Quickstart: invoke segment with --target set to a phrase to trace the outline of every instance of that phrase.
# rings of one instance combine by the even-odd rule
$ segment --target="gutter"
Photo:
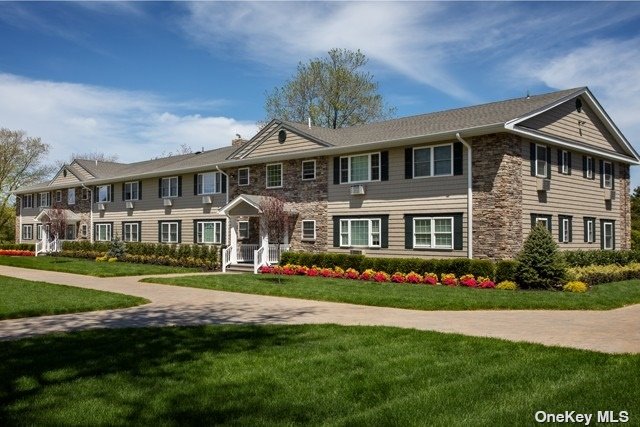
[[[467,228],[468,236],[467,240],[468,256],[469,259],[473,259],[473,192],[472,187],[473,183],[472,162],[472,148],[470,144],[462,138],[459,132],[456,135],[457,140],[461,142],[467,149]]]
[[[90,236],[90,243],[94,244],[94,236],[93,215],[93,190],[87,187],[86,187],[84,183],[80,183],[82,187],[90,192],[90,228],[89,232]],[[112,233],[113,235],[113,231],[112,229]]]

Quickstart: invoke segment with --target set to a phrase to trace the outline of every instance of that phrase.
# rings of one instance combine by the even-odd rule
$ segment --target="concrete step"
[[[243,263],[239,264],[232,264],[228,266],[227,266],[226,270],[227,272],[248,273],[253,273],[253,264]]]

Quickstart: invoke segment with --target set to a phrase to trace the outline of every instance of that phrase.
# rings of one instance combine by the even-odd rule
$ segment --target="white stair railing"
[[[267,254],[264,246],[263,246],[258,249],[254,251],[254,274],[257,274],[260,267],[261,267],[268,264],[267,261],[266,256]]]
[[[225,271],[226,273],[227,266],[231,264],[231,254],[233,250],[233,246],[229,245],[231,246],[226,247],[222,252],[222,261],[221,266],[223,274]]]
[[[281,245],[275,244],[269,244],[268,259],[269,264],[276,263],[280,263],[280,258],[282,253],[287,251],[290,249],[290,245],[280,244]]]

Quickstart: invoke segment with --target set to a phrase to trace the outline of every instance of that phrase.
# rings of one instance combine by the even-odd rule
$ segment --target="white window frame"
[[[165,221],[167,222],[161,222],[159,226],[160,226],[160,243],[168,243],[170,244],[179,243],[180,237],[180,226],[179,222]],[[175,240],[171,239],[172,232],[171,230],[175,225]],[[166,225],[167,229],[167,240],[164,239],[165,235],[164,229]]]
[[[86,237],[87,235],[88,228],[87,224],[82,224],[80,228],[81,232],[81,236]]]
[[[380,181],[382,169],[381,160],[381,152],[372,152],[374,153],[359,154],[347,156],[340,157],[340,184],[351,184],[371,182],[375,182]],[[365,180],[352,181],[351,179],[352,159],[358,157],[363,157],[368,156],[367,175],[367,179]],[[378,155],[378,179],[372,179],[372,157]],[[347,181],[342,181],[342,170],[343,172],[342,163],[343,159],[347,159]]]
[[[68,191],[67,198],[67,204],[70,205],[75,205],[76,201],[76,199],[75,188],[71,188],[66,191]]]
[[[61,203],[62,201],[62,190],[56,190],[55,195],[55,202],[57,203]]]
[[[162,198],[177,198],[179,191],[178,192],[179,181],[178,176],[174,176],[170,177],[166,177],[161,179],[161,192]],[[172,187],[171,182],[175,179],[175,194],[171,193]],[[164,184],[168,181],[168,185]]]
[[[601,172],[603,175],[603,187],[608,189],[612,189],[613,187],[613,176],[612,172],[613,170],[613,166],[612,162],[608,161],[603,161],[603,169]],[[609,165],[610,174],[605,172],[607,170],[607,165]],[[609,182],[607,184],[607,178]]]
[[[124,183],[124,200],[127,201],[135,201],[139,200],[140,194],[140,188],[139,181],[130,181]],[[127,187],[129,187],[129,191],[128,192],[130,195],[133,194],[133,188],[134,184],[136,189],[135,194],[136,194],[135,198],[131,197],[132,196],[127,197]]]
[[[539,223],[544,223],[545,228],[548,230],[549,228],[549,219],[545,217],[539,217],[539,216],[535,218],[535,223],[536,227]]]
[[[283,186],[283,163],[270,163],[272,164],[267,164],[265,167],[265,182],[266,188],[282,188]],[[276,185],[270,186],[269,183],[269,169],[270,167],[274,167],[279,165],[280,169],[280,185]]]
[[[221,244],[222,240],[222,236],[223,230],[221,221],[196,221],[196,231],[195,229],[196,237],[196,243],[200,244],[217,245]],[[207,224],[214,224],[214,236],[212,242],[208,242],[204,241],[204,226]]]
[[[43,224],[36,224],[36,238],[37,240],[41,240],[42,238],[43,228]]]
[[[566,150],[562,150],[561,153],[561,159],[562,163],[561,168],[562,174],[568,175],[569,173],[570,168],[569,161],[569,152]]]
[[[23,205],[22,207],[26,209],[27,208],[33,208],[33,194],[27,194],[22,196],[23,200]]]
[[[603,236],[601,237],[603,240],[603,248],[606,250],[612,250],[614,246],[613,233],[613,231],[614,223],[609,221],[604,221],[603,224]],[[608,247],[607,242],[607,236],[609,236],[610,240],[610,244]],[[609,232],[607,232],[607,229],[609,229]]]
[[[197,186],[196,191],[197,195],[204,195],[221,194],[221,181],[220,172],[207,172],[203,173],[197,173],[196,184]],[[205,191],[204,184],[204,176],[211,176],[213,179],[213,187],[212,191]]]
[[[413,161],[412,167],[413,169],[413,178],[418,179],[440,177],[453,176],[454,173],[453,168],[454,164],[453,153],[453,143],[448,143],[446,144],[442,144],[427,146],[418,147],[414,147],[412,155]],[[450,150],[450,160],[451,165],[450,170],[448,174],[441,174],[435,175],[435,162],[434,149],[438,147],[442,147],[445,146],[449,146]],[[428,149],[430,153],[429,166],[429,175],[416,175],[416,169],[415,152],[418,150],[426,150]]]
[[[549,159],[547,157],[547,146],[539,144],[536,144],[535,147],[535,173],[537,177],[548,178]],[[539,148],[543,150],[545,159],[544,162],[544,173],[540,173],[539,169],[539,165],[538,152]]]
[[[95,232],[96,232],[95,241],[111,241],[112,239],[112,224],[108,223],[96,223],[95,226],[96,227]],[[105,231],[106,239],[102,239],[100,229],[103,228],[104,226]]]
[[[304,241],[315,241],[316,239],[316,221],[314,220],[302,220],[301,227],[301,239]],[[305,236],[305,223],[308,224],[310,223],[313,224],[313,233],[312,237],[309,236]]]
[[[33,225],[31,224],[23,224],[22,227],[21,233],[23,241],[24,240],[33,240]]]
[[[587,234],[586,232],[587,238],[587,243],[594,243],[595,241],[594,231],[595,229],[595,221],[592,219],[588,219],[587,221],[586,219]]]
[[[382,223],[381,218],[350,218],[346,219],[340,219],[340,247],[357,247],[380,248],[382,239],[382,232],[381,227]],[[352,222],[361,222],[364,221],[368,222],[368,245],[356,245],[352,244]],[[372,231],[374,222],[377,222],[378,226],[378,232],[376,233]],[[374,234],[378,235],[378,244],[374,244]],[[342,238],[346,236],[346,241]],[[346,231],[345,228],[345,223],[346,225]]]
[[[413,218],[413,248],[424,249],[454,249],[454,218],[447,216],[434,216],[432,217],[417,217]],[[436,245],[436,234],[448,234],[441,232],[435,232],[435,221],[438,220],[442,220],[442,219],[450,221],[451,225],[451,230],[450,234],[451,238],[451,246],[440,245]],[[430,220],[430,237],[431,245],[426,245],[418,244],[416,237],[416,220]]]
[[[249,239],[250,235],[250,226],[249,221],[244,220],[242,221],[237,221],[238,229],[238,238],[241,239]],[[243,236],[241,224],[246,224],[246,235]]]
[[[562,218],[562,238],[561,243],[569,243],[570,239],[569,230],[570,222],[569,218]]]
[[[301,179],[304,181],[308,181],[315,180],[316,178],[316,161],[314,160],[306,160],[301,162]],[[305,178],[305,169],[304,171],[305,164],[309,164],[310,163],[314,164],[313,165],[313,177],[309,178]]]
[[[96,187],[97,197],[97,203],[107,203],[111,202],[112,195],[111,194],[111,185],[102,185]],[[101,199],[101,189],[106,189],[106,199],[104,200]]]
[[[51,196],[50,192],[43,192],[39,193],[39,200],[38,207],[50,207],[51,205]],[[45,196],[45,201],[43,204],[43,196]]]
[[[239,168],[238,171],[238,186],[248,186],[250,183],[250,168],[246,167],[247,168]],[[241,180],[240,173],[240,171],[245,171],[245,169],[247,174],[246,177],[246,181],[244,184]]]
[[[122,222],[123,232],[123,241],[128,242],[140,242],[140,223],[136,222]],[[135,228],[135,233],[136,239],[132,239],[131,236],[133,236],[133,228]]]
[[[75,240],[77,236],[76,226],[74,222],[73,224],[67,224],[65,227],[65,232],[64,230],[66,240]],[[68,232],[69,228],[73,230],[72,235],[71,237]]]
[[[590,156],[586,156],[586,176],[588,179],[592,179],[594,175],[594,158]]]

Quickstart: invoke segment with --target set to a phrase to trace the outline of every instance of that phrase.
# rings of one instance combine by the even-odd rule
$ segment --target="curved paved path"
[[[0,321],[0,340],[15,339],[55,332],[99,328],[116,328],[182,325],[259,323],[280,324],[309,324],[332,323],[344,325],[382,325],[530,342],[611,353],[640,353],[640,304],[609,311],[545,311],[541,310],[487,311],[418,311],[245,294],[163,285],[159,285],[137,282],[141,277],[100,278],[71,274],[0,266],[0,275],[134,295],[148,299],[152,303],[132,308]]]

